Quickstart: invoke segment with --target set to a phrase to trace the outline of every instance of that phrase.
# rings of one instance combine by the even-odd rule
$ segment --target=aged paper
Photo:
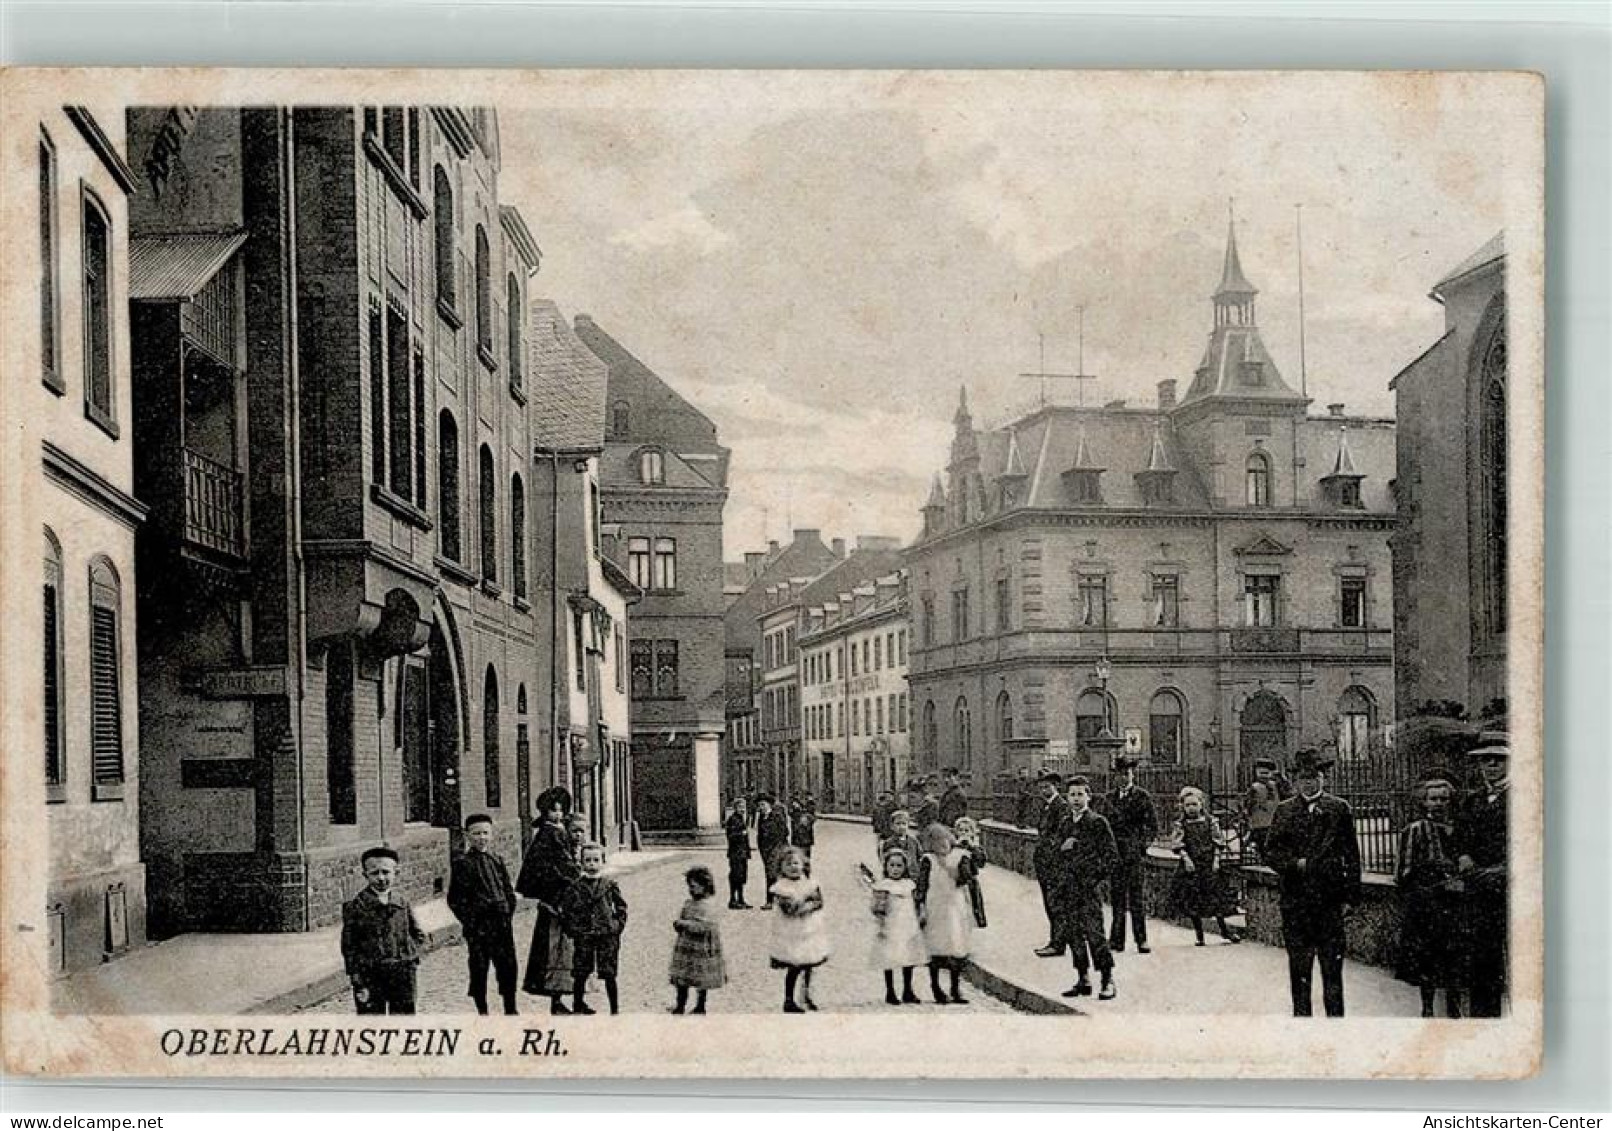
[[[1542,1051],[1543,81],[1517,73],[152,71],[7,70],[4,83],[4,429],[0,810],[4,1067],[47,1076],[342,1077],[813,1076],[1511,1078],[1536,1072]]]

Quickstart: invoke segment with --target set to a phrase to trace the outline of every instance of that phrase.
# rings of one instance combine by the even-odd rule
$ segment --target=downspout
[[[558,572],[558,481],[559,452],[551,450],[548,454],[551,476],[550,582],[551,598],[551,622],[549,640],[550,681],[549,724],[551,759],[551,784],[559,785],[562,753],[558,728],[559,720],[559,697],[563,688],[558,661],[558,646],[561,620],[559,594],[560,590]]]
[[[298,851],[305,849],[306,834],[304,770],[307,643],[307,598],[301,502],[300,375],[296,241],[294,112],[281,108],[284,190],[282,198],[284,245],[283,255],[286,266],[287,312],[283,332],[288,340],[284,344],[288,381],[288,409],[285,429],[290,452],[289,490],[292,528],[290,542],[293,554],[297,605],[296,634],[296,797],[296,835]],[[304,902],[302,930],[309,929],[308,908]]]

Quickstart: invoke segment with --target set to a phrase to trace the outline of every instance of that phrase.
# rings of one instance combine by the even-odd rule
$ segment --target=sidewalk
[[[207,1015],[282,1014],[301,1009],[346,987],[347,981],[340,951],[340,923],[311,932],[274,934],[196,933],[182,935],[141,949],[111,963],[73,974],[54,985],[54,1007],[58,1013],[129,1015],[166,1013]],[[459,940],[459,928],[442,897],[414,905],[430,951]],[[682,855],[679,851],[617,852],[608,871],[616,876],[661,864]]]

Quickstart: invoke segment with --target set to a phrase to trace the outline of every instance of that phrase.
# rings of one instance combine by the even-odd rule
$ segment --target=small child
[[[1207,811],[1205,793],[1188,785],[1179,794],[1181,815],[1174,825],[1170,846],[1180,859],[1180,868],[1172,881],[1172,896],[1177,912],[1189,918],[1193,925],[1197,946],[1205,946],[1203,916],[1213,916],[1223,938],[1229,943],[1240,943],[1240,936],[1225,922],[1225,916],[1236,910],[1227,897],[1220,873],[1221,857],[1224,850],[1224,838],[1218,822]]]
[[[620,941],[627,923],[628,907],[616,881],[603,874],[606,856],[603,846],[590,842],[583,846],[580,853],[581,876],[571,883],[562,901],[561,919],[565,932],[575,940],[573,973],[574,981],[572,1012],[589,1016],[596,1012],[584,1002],[587,978],[596,973],[604,984],[611,1015],[619,1013],[618,977]]]
[[[506,862],[492,849],[494,826],[491,816],[479,812],[465,821],[466,852],[453,859],[446,899],[449,908],[461,925],[468,956],[470,995],[479,1015],[487,1015],[487,968],[491,962],[505,1015],[516,1015],[517,960],[512,925],[517,897]]]
[[[968,894],[975,925],[978,929],[985,929],[988,925],[983,893],[978,880],[978,872],[983,869],[986,862],[980,826],[972,817],[960,816],[953,824],[953,831],[957,846],[968,852],[974,866],[975,875],[968,881]]]
[[[792,846],[783,848],[778,855],[779,878],[768,891],[776,909],[770,947],[771,966],[785,971],[783,1012],[794,1013],[818,1010],[810,992],[812,971],[828,959],[830,950],[826,925],[822,913],[824,902],[820,885],[807,874],[807,861],[803,851]],[[795,1001],[796,985],[801,985],[804,1008]]]
[[[923,856],[923,849],[918,838],[912,831],[912,818],[909,810],[899,809],[890,815],[891,834],[880,842],[879,851],[881,860],[891,847],[897,847],[907,855],[908,876],[917,877],[920,862]]]
[[[676,938],[670,964],[669,978],[676,991],[676,1003],[670,1012],[679,1015],[686,1013],[690,988],[697,992],[692,1014],[706,1014],[707,991],[726,985],[727,977],[718,919],[714,903],[716,886],[710,868],[698,865],[686,871],[685,880],[689,896],[674,923]]]
[[[967,888],[977,872],[973,857],[969,851],[958,846],[950,829],[935,822],[925,830],[924,841],[927,851],[923,858],[917,882],[916,898],[923,924],[924,939],[930,955],[930,982],[935,1004],[968,1004],[960,990],[962,968],[971,951],[973,919]],[[941,989],[940,972],[943,968],[949,972],[949,995]]]
[[[341,947],[345,966],[354,994],[357,1014],[415,1014],[416,974],[425,937],[408,903],[394,889],[399,857],[395,850],[385,846],[368,849],[360,859],[367,886],[344,905]]]
[[[916,883],[909,873],[906,854],[901,848],[892,846],[883,856],[883,878],[872,884],[872,912],[878,926],[871,952],[871,966],[883,971],[887,1005],[921,1004],[913,988],[914,967],[927,963],[928,956],[916,906]],[[902,994],[897,997],[894,974],[897,969],[901,970],[903,986]]]

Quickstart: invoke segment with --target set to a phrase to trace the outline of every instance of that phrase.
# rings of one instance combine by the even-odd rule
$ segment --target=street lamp
[[[1086,748],[1102,756],[1102,766],[1106,769],[1112,769],[1114,755],[1124,746],[1124,740],[1116,736],[1112,730],[1107,685],[1112,672],[1112,665],[1106,656],[1097,659],[1094,664],[1093,673],[1098,681],[1104,700],[1103,722],[1098,733],[1087,741]]]

